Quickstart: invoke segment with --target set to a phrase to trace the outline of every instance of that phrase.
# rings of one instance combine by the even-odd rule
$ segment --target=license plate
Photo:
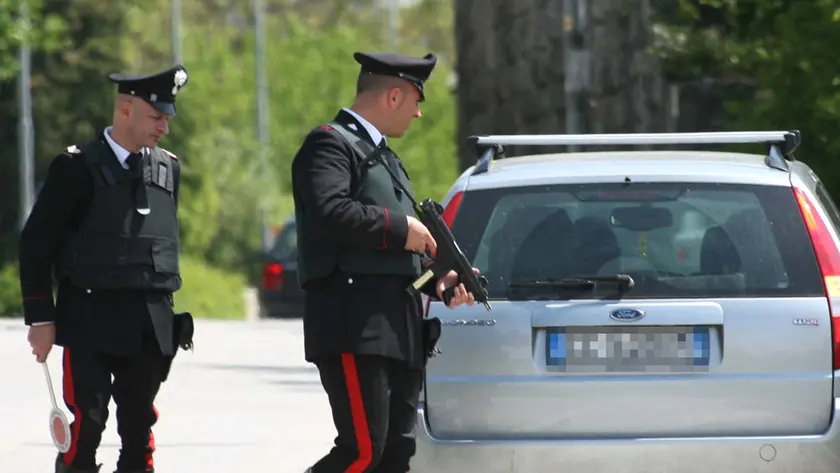
[[[707,371],[710,360],[710,332],[708,327],[688,327],[682,326],[658,327],[572,327],[552,329],[547,333],[546,354],[546,364],[549,369],[560,371],[597,372],[676,372]]]

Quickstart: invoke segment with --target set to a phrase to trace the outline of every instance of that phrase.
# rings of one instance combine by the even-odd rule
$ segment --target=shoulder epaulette
[[[334,128],[330,125],[322,125],[316,128],[321,129],[328,131],[332,130]]]
[[[71,145],[66,148],[66,152],[70,154],[81,154],[81,150],[75,145]]]
[[[179,161],[179,158],[175,155],[169,151],[163,148],[159,148],[164,152],[165,152],[168,156],[177,161]]]

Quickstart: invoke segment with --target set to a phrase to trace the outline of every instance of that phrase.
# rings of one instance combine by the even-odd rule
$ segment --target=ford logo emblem
[[[639,320],[644,317],[645,313],[643,311],[636,309],[617,309],[610,312],[609,316],[614,320],[624,322],[630,322]]]

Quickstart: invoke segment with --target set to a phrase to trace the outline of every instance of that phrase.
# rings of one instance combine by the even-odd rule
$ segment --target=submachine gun
[[[488,297],[487,287],[488,282],[485,277],[476,273],[464,254],[460,249],[450,230],[442,218],[443,208],[438,202],[428,198],[419,203],[414,198],[391,167],[384,159],[383,148],[374,148],[368,143],[361,140],[342,125],[336,122],[329,125],[338,132],[364,157],[359,169],[366,169],[369,164],[380,164],[387,170],[394,184],[410,201],[418,217],[431,233],[437,244],[437,253],[432,259],[431,265],[406,289],[410,293],[415,294],[434,277],[442,277],[454,270],[467,291],[473,294],[475,300],[483,304],[487,311],[492,310]],[[447,306],[454,295],[454,287],[444,290],[443,301]],[[362,149],[372,150],[366,153]]]
[[[488,311],[492,310],[486,288],[488,282],[485,276],[476,274],[468,260],[458,246],[456,240],[442,218],[443,207],[437,202],[428,198],[418,204],[405,190],[397,179],[396,184],[401,187],[404,193],[411,201],[418,216],[423,224],[428,228],[438,245],[437,253],[432,259],[432,263],[427,270],[408,287],[409,292],[416,293],[434,277],[442,277],[454,270],[459,276],[460,281],[468,292],[472,293],[476,301],[481,302]],[[443,293],[443,302],[448,306],[454,294],[454,287],[449,287]],[[390,167],[386,167],[393,179],[397,178]]]

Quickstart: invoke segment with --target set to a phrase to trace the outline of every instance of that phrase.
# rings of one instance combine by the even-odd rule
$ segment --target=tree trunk
[[[461,165],[464,169],[475,162],[475,152],[467,147],[466,138],[473,134],[554,133],[564,128],[564,109],[562,27],[563,0],[456,0],[456,13],[455,17],[458,87],[459,137]]]
[[[457,0],[455,4],[460,162],[462,170],[475,163],[476,153],[467,146],[466,137],[475,134],[540,134],[645,132],[666,131],[669,114],[667,86],[661,78],[656,60],[645,53],[651,41],[650,8],[648,0]],[[538,152],[563,151],[554,147],[506,147],[510,155]]]
[[[635,133],[665,131],[665,108],[663,102],[665,87],[660,75],[656,59],[645,52],[651,43],[650,7],[648,0],[602,0],[591,2],[591,26],[586,34],[592,49],[593,60],[592,67],[593,76],[589,92],[592,98],[592,133]]]

